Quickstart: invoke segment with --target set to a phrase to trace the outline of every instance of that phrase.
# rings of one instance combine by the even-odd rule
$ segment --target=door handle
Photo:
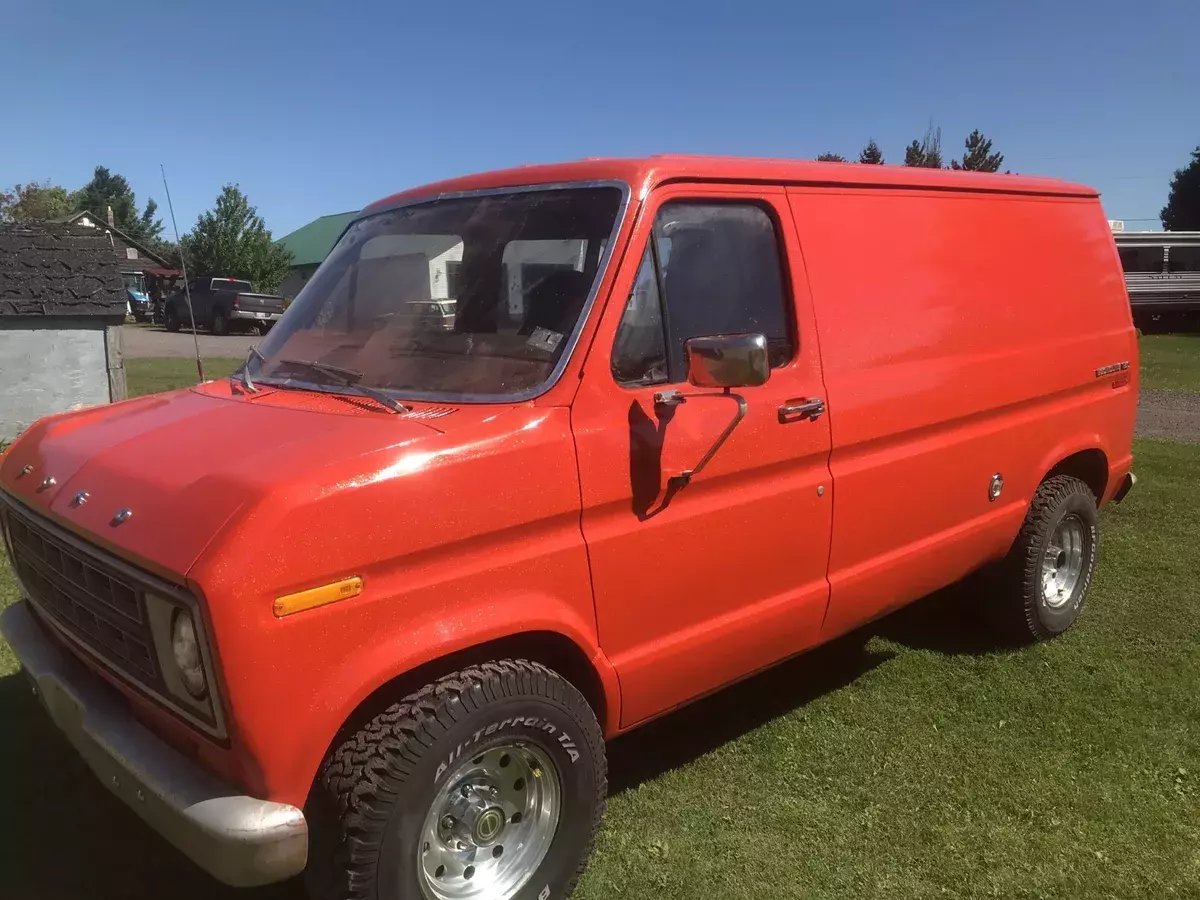
[[[778,418],[781,425],[804,420],[815,420],[826,412],[825,401],[819,398],[789,400],[778,408]]]

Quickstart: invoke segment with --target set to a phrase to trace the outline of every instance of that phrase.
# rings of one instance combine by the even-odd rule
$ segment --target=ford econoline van
[[[1095,190],[1053,180],[882,166],[666,157],[516,168],[413,189],[366,207],[245,366],[228,380],[41,420],[0,457],[0,524],[25,599],[5,610],[0,625],[49,713],[112,792],[208,872],[231,885],[257,885],[305,873],[315,898],[558,900],[571,892],[590,851],[606,797],[605,740],[853,629],[957,580],[982,571],[990,626],[1016,641],[1050,640],[1076,622],[1095,568],[1099,508],[1130,490],[1138,353],[1117,249]],[[431,329],[406,312],[436,299],[454,320]]]

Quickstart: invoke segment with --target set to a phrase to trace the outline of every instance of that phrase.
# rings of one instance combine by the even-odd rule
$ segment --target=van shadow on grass
[[[842,689],[894,656],[893,652],[871,652],[865,645],[870,633],[856,632],[776,666],[663,717],[613,741],[608,748],[610,794],[629,790],[670,770],[690,762],[751,731],[826,694]]]
[[[929,650],[948,655],[983,655],[1012,649],[980,615],[986,576],[981,574],[943,589],[842,638],[802,654],[615,740],[609,747],[609,781],[612,794],[628,790],[671,769],[686,764],[736,738],[823,695],[842,689],[895,656],[895,651],[867,644],[874,635],[909,649]]]
[[[220,885],[155,833],[104,788],[49,719],[22,674],[0,677],[0,847],[0,896],[44,900],[115,900],[168,897],[177,900],[301,900],[305,895],[299,880],[253,890],[237,890]],[[868,642],[876,634],[898,645],[951,654],[982,654],[1004,649],[980,623],[974,609],[977,587],[968,582],[938,592],[866,628],[797,657],[673,713],[612,742],[608,754],[611,793],[620,793],[698,758],[776,718],[850,684],[892,658],[896,651]]]
[[[298,880],[255,890],[237,890],[220,885],[157,835],[104,788],[49,719],[22,674],[0,678],[0,722],[5,722],[4,739],[0,742],[0,843],[7,851],[0,855],[0,896],[54,900],[108,900],[169,897],[175,900],[301,900],[306,896]],[[610,784],[614,794],[685,763],[794,708],[848,684],[891,657],[891,653],[866,652],[862,635],[852,635],[788,662],[652,723],[610,745]]]
[[[239,891],[220,885],[157,835],[102,785],[54,725],[33,694],[26,676],[17,674],[0,679],[0,796],[0,896],[44,900],[125,900],[129,898],[167,898],[188,900],[302,900],[304,894],[297,882],[251,891]]]
[[[989,582],[995,575],[986,569],[959,582],[937,591],[867,626],[867,632],[911,649],[928,650],[951,656],[960,655],[978,656],[1016,649],[1016,645],[989,622],[985,614],[987,604],[992,601],[988,592],[994,589]]]

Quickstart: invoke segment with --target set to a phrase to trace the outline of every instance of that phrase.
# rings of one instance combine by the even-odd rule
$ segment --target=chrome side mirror
[[[770,371],[766,337],[761,334],[730,334],[690,338],[684,342],[688,382],[698,387],[726,389],[761,385],[769,379]]]

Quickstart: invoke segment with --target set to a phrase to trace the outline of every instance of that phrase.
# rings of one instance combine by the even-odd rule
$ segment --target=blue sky
[[[851,157],[873,136],[891,162],[902,162],[904,146],[932,120],[942,128],[946,157],[961,154],[961,140],[975,126],[991,137],[1013,171],[1065,177],[1100,188],[1110,218],[1126,218],[1130,227],[1151,228],[1164,201],[1169,177],[1200,141],[1200,105],[1195,68],[1200,12],[1198,0],[1055,0],[981,3],[775,2],[543,2],[459,0],[453,3],[150,0],[8,0],[3,31],[0,185],[46,179],[77,188],[99,163],[128,177],[139,198],[164,199],[158,164],[166,164],[181,230],[186,230],[227,181],[240,183],[278,237],[321,214],[354,209],[393,191],[442,177],[529,162],[666,152],[805,157],[830,149]]]

